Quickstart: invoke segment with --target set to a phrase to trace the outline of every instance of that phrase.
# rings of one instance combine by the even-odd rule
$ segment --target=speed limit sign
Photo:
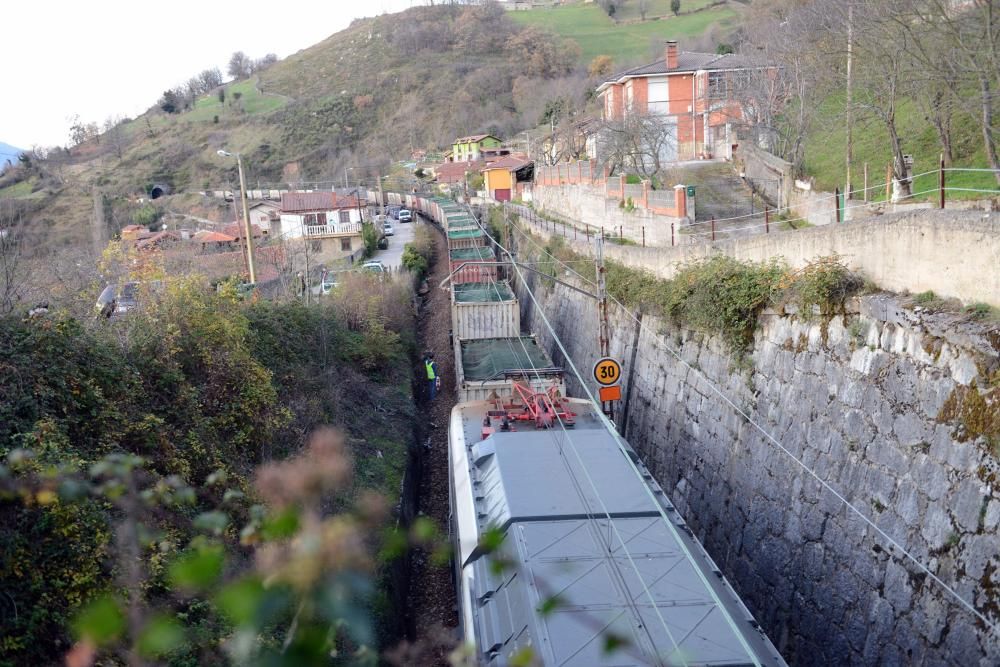
[[[621,364],[616,360],[609,357],[605,357],[596,362],[593,369],[593,375],[596,381],[603,386],[610,386],[619,382],[621,378]]]

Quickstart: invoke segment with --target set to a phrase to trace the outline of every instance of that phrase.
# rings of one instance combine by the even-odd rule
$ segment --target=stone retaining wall
[[[977,384],[984,390],[1000,377],[1000,330],[949,316],[904,311],[895,297],[879,295],[862,298],[847,313],[807,320],[791,314],[765,314],[748,362],[738,362],[718,338],[680,329],[646,316],[633,363],[634,322],[612,307],[612,355],[624,360],[629,400],[626,435],[786,658],[794,665],[1000,664],[1000,641],[911,563],[888,549],[884,540],[711,390],[709,381],[876,523],[995,623],[1000,622],[1000,468],[988,442],[967,438],[952,414],[956,395]],[[598,355],[596,305],[587,298],[561,286],[545,288],[532,273],[526,278],[576,365],[585,376]],[[522,318],[559,365],[567,363],[522,285]],[[567,382],[571,395],[583,395],[575,378]],[[686,365],[666,351],[674,348]]]

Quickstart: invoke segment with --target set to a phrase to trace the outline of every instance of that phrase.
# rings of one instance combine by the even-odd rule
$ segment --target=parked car
[[[407,209],[402,209],[399,211],[398,218],[399,222],[403,223],[407,223],[412,221],[412,216],[411,212]]]
[[[383,235],[378,239],[377,246],[378,249],[388,249],[389,245],[389,240],[387,236]]]
[[[323,281],[320,286],[321,293],[325,295],[330,293],[339,283],[335,275],[329,274]]]
[[[398,219],[399,213],[402,207],[396,206],[390,206],[388,209],[388,216],[393,219]]]
[[[365,262],[362,266],[362,271],[379,274],[387,273],[387,270],[385,266],[382,262],[376,260]]]
[[[383,231],[386,236],[394,236],[394,229],[391,223],[385,222],[383,225]]]
[[[96,312],[100,315],[109,318],[115,315],[120,315],[134,309],[138,306],[138,282],[127,282],[119,289],[114,283],[105,287],[100,294],[95,305]]]

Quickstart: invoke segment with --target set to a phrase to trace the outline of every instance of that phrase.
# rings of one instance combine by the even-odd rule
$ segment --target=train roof
[[[577,415],[574,429],[537,430],[529,423],[517,422],[517,431],[501,432],[494,418],[493,431],[483,438],[483,422],[493,404],[485,401],[457,405],[452,428],[460,424],[472,481],[475,516],[480,534],[494,526],[506,536],[496,553],[460,552],[464,566],[475,568],[470,593],[475,611],[475,636],[481,653],[501,666],[527,646],[545,665],[781,665],[785,664],[675,509],[628,447],[624,452],[591,403],[571,398],[567,404]],[[620,648],[605,650],[609,636],[622,640]],[[555,597],[554,609],[542,613],[545,600]]]

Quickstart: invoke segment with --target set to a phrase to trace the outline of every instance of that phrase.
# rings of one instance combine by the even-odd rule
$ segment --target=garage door
[[[508,187],[508,189],[496,189],[494,192],[494,199],[497,201],[511,201],[511,191]]]

